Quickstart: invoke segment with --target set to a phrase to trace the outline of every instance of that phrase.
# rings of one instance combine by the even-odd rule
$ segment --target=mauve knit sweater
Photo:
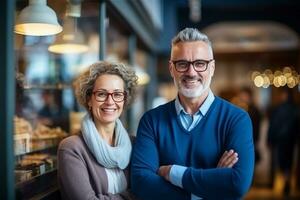
[[[131,199],[128,191],[121,194],[108,194],[108,181],[106,172],[104,167],[100,165],[92,154],[89,150],[83,139],[82,135],[74,135],[76,136],[71,136],[63,140],[60,144],[58,150],[58,182],[62,199],[69,200],[118,200]],[[124,170],[127,180],[129,186],[128,177],[128,170]]]

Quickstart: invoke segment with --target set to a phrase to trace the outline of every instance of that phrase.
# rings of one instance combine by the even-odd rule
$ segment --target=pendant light
[[[58,35],[54,44],[50,45],[48,49],[51,52],[61,54],[73,54],[86,52],[88,50],[88,46],[85,43],[84,36],[81,31],[77,28],[76,23],[76,18],[71,17],[67,17],[64,21],[63,30],[63,32]]]
[[[16,23],[15,28],[15,33],[22,34],[22,35],[41,36],[53,35],[61,32],[62,31],[62,27],[58,23],[56,14],[51,8],[47,6],[47,0],[29,0],[29,6],[26,7],[21,11]]]

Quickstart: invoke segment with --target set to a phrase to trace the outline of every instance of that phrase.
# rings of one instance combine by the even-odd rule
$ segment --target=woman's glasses
[[[98,90],[91,93],[95,96],[95,100],[99,102],[103,102],[107,100],[108,96],[111,96],[115,103],[116,102],[123,102],[126,98],[126,92],[121,92],[117,91],[110,93],[105,90]]]

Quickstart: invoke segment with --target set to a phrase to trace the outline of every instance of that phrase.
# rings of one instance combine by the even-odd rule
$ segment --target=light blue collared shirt
[[[188,114],[180,103],[178,96],[177,97],[175,101],[175,106],[176,112],[182,125],[185,129],[189,131],[196,127],[201,120],[206,114],[213,102],[215,98],[211,90],[209,90],[208,96],[200,107],[198,111],[193,115]],[[179,187],[183,188],[182,183],[182,179],[184,172],[188,168],[184,166],[174,165],[171,168],[169,176],[170,180],[171,183]],[[191,200],[195,200],[202,199],[201,197],[198,197],[192,194],[191,196]]]
[[[191,115],[186,112],[183,107],[180,103],[178,96],[176,98],[175,102],[175,106],[176,112],[179,117],[181,123],[184,128],[189,131],[196,127],[205,114],[206,114],[215,98],[211,90],[209,90],[208,96],[195,114]]]

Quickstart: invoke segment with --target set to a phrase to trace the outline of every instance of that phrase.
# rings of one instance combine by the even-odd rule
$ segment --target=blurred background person
[[[246,86],[244,86],[238,91],[236,96],[231,100],[231,102],[247,111],[251,119],[252,124],[253,128],[253,138],[255,146],[255,164],[256,164],[260,161],[261,157],[258,147],[258,144],[260,132],[261,123],[263,115],[262,113],[256,104],[254,98],[253,92],[251,88]]]
[[[56,95],[55,91],[49,90],[44,90],[42,94],[42,98],[44,103],[43,107],[38,111],[38,121],[44,125],[45,125],[52,128],[59,127],[68,132],[69,128],[69,113],[68,109],[61,105],[61,107],[56,99],[59,95]]]
[[[271,152],[271,180],[272,186],[274,183],[274,178],[278,169],[284,179],[284,184],[283,191],[284,195],[289,195],[291,187],[291,181],[293,161],[295,150],[296,142],[299,132],[299,108],[294,101],[292,94],[292,89],[283,88],[278,90],[278,97],[279,103],[271,109],[269,117],[268,142]]]
[[[16,107],[15,110],[15,114],[16,116],[25,118],[31,121],[37,116],[35,114],[36,112],[32,102],[28,96],[26,95],[24,87],[25,83],[25,78],[23,74],[19,73],[17,73],[16,76],[16,97],[15,102]]]

